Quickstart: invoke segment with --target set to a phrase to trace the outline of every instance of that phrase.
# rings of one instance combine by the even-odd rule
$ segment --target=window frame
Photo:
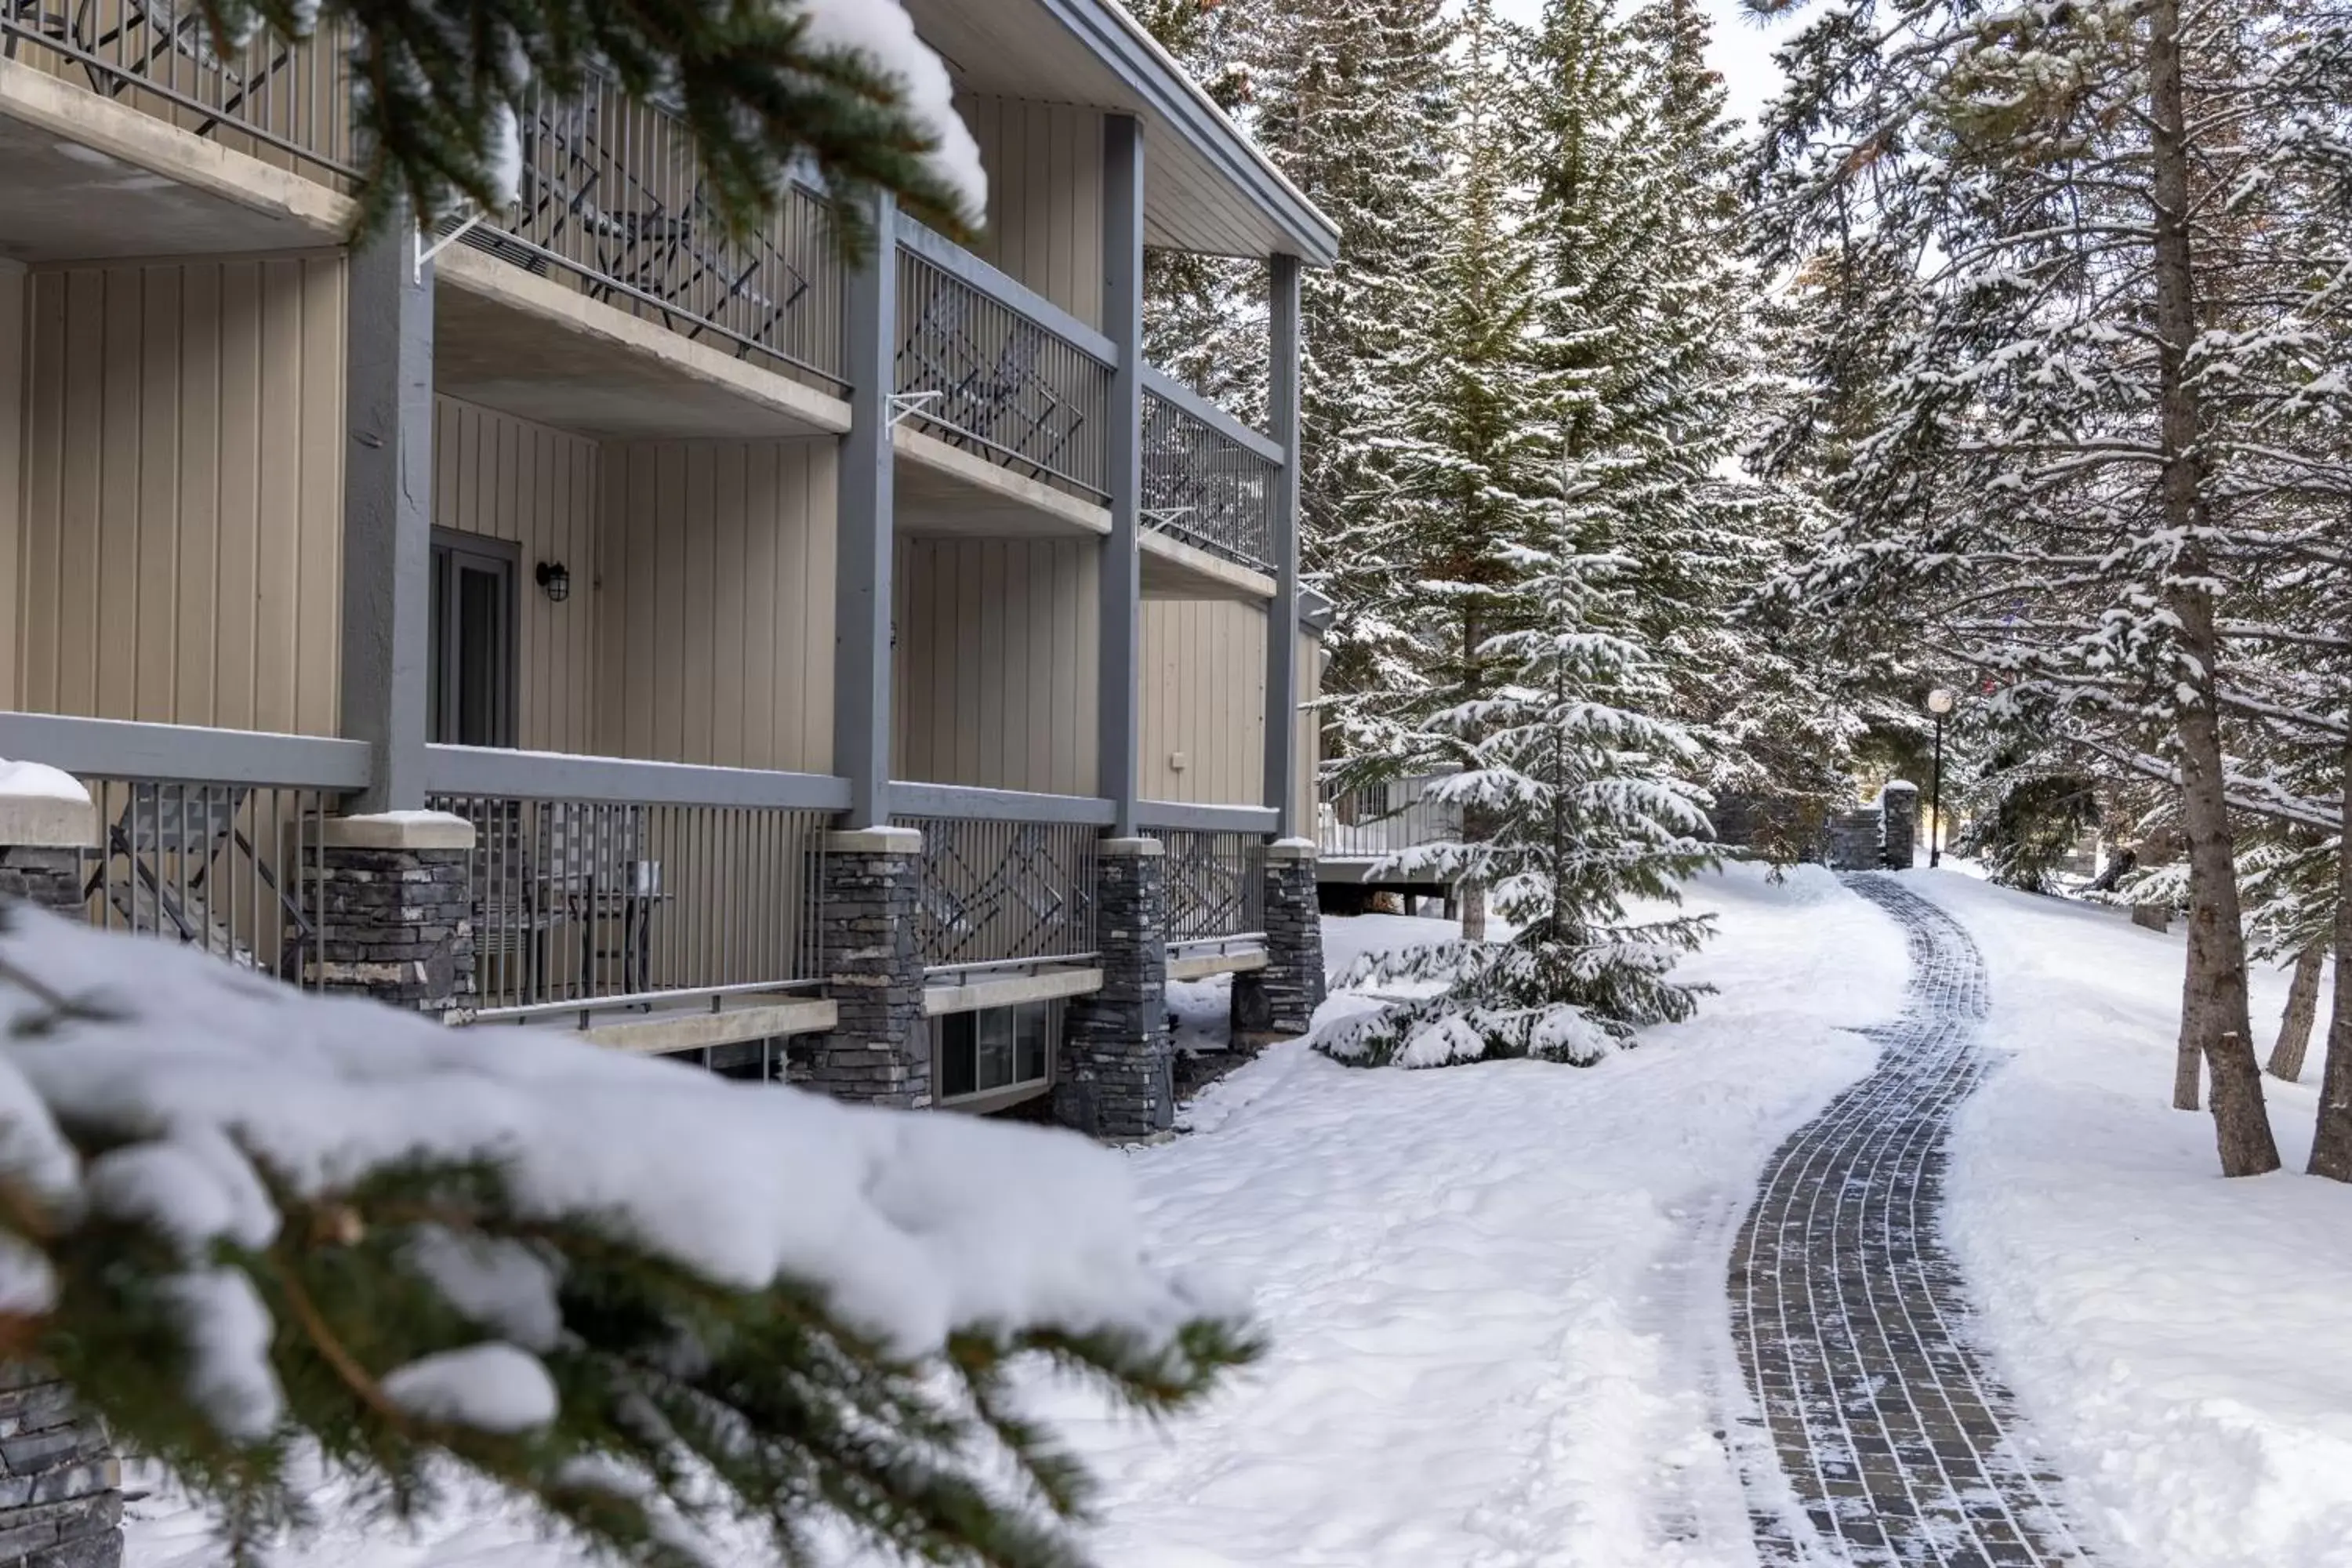
[[[515,542],[436,526],[432,531],[430,589],[434,630],[429,634],[428,693],[428,740],[436,744],[457,744],[462,633],[454,614],[460,566],[491,570],[503,586],[504,633],[496,657],[501,666],[495,682],[496,712],[489,746],[511,750],[520,744],[521,581],[520,544]]]
[[[1050,998],[965,1010],[937,1016],[928,1019],[934,1107],[967,1113],[985,1113],[1018,1104],[1048,1092],[1056,1081],[1060,1038],[1066,998]],[[950,1021],[971,1019],[974,1082],[978,1082],[981,1018],[989,1014],[1007,1016],[1012,1070],[1017,1075],[1020,1069],[1019,1013],[1033,1009],[1044,1014],[1044,1075],[1034,1079],[1019,1079],[1002,1086],[950,1096],[944,1091]]]

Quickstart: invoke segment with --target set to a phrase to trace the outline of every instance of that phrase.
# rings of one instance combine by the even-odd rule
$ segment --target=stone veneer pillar
[[[37,1365],[0,1363],[0,1562],[11,1568],[118,1568],[123,1558],[120,1468],[101,1422],[78,1409],[68,1389]],[[0,897],[25,900],[71,921],[85,920],[85,856],[101,843],[95,811],[88,798],[0,797]]]
[[[1238,973],[1234,978],[1230,1015],[1232,1043],[1237,1048],[1253,1048],[1305,1034],[1327,992],[1321,937],[1316,846],[1310,839],[1279,839],[1267,847],[1265,861],[1267,965],[1261,970]]]
[[[886,826],[829,832],[822,839],[818,942],[824,994],[837,1005],[839,1021],[830,1033],[797,1037],[788,1048],[792,1082],[838,1098],[911,1109],[928,1107],[933,1100],[929,1028],[923,1013],[924,971],[916,934],[923,836],[915,829]]]
[[[1105,978],[1100,991],[1070,1000],[1052,1103],[1055,1120],[1096,1138],[1142,1138],[1171,1127],[1174,1112],[1173,1049],[1167,1004],[1166,900],[1163,845],[1152,837],[1106,838],[1097,844],[1097,906],[1098,963]]]
[[[1902,780],[1890,780],[1881,792],[1880,805],[1883,826],[1883,865],[1891,869],[1910,869],[1915,866],[1919,811],[1917,786]]]
[[[475,993],[476,954],[468,868],[475,844],[475,827],[462,817],[440,813],[407,812],[327,818],[321,825],[320,855],[301,868],[311,890],[309,910],[322,929],[314,952],[304,958],[305,980],[325,993],[365,995],[389,1005],[437,1016],[466,1005]]]

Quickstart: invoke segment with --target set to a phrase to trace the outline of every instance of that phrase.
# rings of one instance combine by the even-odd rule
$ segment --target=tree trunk
[[[2289,994],[2279,1033],[2266,1069],[2273,1077],[2291,1083],[2300,1079],[2315,1019],[2320,978],[2326,955],[2326,944],[2315,942],[2298,953],[2292,976]]]
[[[2180,684],[2189,689],[2179,708],[2177,734],[2182,772],[2182,817],[2189,864],[2188,954],[2183,994],[2182,1046],[2194,1053],[2182,1061],[2175,1093],[2187,1082],[2192,1105],[2196,1055],[2212,1068],[2212,1102],[2225,1176],[2257,1174],[2279,1168],[2251,1042],[2245,956],[2224,773],[2224,752],[2215,697],[2220,651],[2205,537],[2211,526],[2201,453],[2201,410],[2188,363],[2199,331],[2190,211],[2189,149],[2186,140],[2180,0],[2151,0],[2149,48],[2155,282],[2159,375],[2163,523],[2184,544],[2170,571],[2165,603],[2176,620]]]
[[[2192,1112],[2201,1108],[2201,1073],[2202,1060],[2191,1018],[2193,1014],[2184,1000],[2183,1021],[2176,1053],[2176,1071],[2172,1102],[2176,1109]]]
[[[2352,1183],[2352,830],[2340,833],[2337,898],[2334,928],[2335,966],[2331,1019],[2313,1149],[2308,1168],[2310,1173]],[[2347,741],[2342,754],[2342,773],[2347,785],[2352,785],[2352,741]],[[2352,829],[2352,795],[2347,795],[2345,805],[2346,826]]]
[[[2213,1089],[2211,1104],[2221,1163],[2225,1174],[2250,1173],[2276,1170],[2280,1164],[2268,1120],[2258,1065],[2250,1042],[2239,1036],[2224,1032],[2213,1044],[2210,1055]]]
[[[1463,937],[1467,941],[1485,941],[1486,934],[1486,901],[1485,889],[1478,882],[1466,880],[1460,884],[1458,891]]]

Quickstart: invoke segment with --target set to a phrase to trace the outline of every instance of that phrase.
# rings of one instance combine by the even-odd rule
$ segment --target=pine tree
[[[1624,561],[1583,552],[1578,538],[1592,525],[1587,497],[1559,489],[1560,435],[1585,401],[1542,337],[1540,260],[1510,142],[1523,85],[1511,69],[1514,39],[1487,0],[1474,0],[1465,17],[1446,238],[1427,268],[1443,303],[1411,374],[1415,395],[1387,454],[1402,504],[1370,549],[1394,567],[1381,614],[1412,632],[1397,660],[1412,677],[1345,710],[1360,779],[1438,774],[1428,795],[1460,810],[1459,839],[1419,845],[1399,858],[1414,874],[1455,884],[1465,907],[1461,942],[1373,959],[1366,974],[1447,981],[1444,994],[1349,1026],[1326,1047],[1343,1059],[1421,1066],[1507,1055],[1589,1063],[1643,1024],[1686,1016],[1694,993],[1666,978],[1675,953],[1702,940],[1704,922],[1677,919],[1629,927],[1626,899],[1673,899],[1673,879],[1706,859],[1697,794],[1676,777],[1695,749],[1675,726],[1646,716],[1668,696],[1661,673],[1638,642],[1597,628],[1625,615]],[[1518,929],[1503,943],[1484,941],[1484,901]]]
[[[1739,453],[1756,437],[1767,369],[1753,351],[1760,291],[1747,262],[1723,87],[1706,63],[1707,23],[1691,0],[1652,0],[1622,18],[1594,0],[1552,0],[1530,45],[1525,162],[1536,191],[1534,216],[1549,276],[1549,337],[1586,397],[1565,431],[1564,478],[1587,521],[1580,548],[1626,559],[1625,632],[1650,652],[1667,685],[1660,714],[1684,726],[1700,745],[1694,771],[1714,791],[1775,798],[1780,818],[1823,812],[1838,792],[1852,722],[1797,658],[1769,611],[1736,614],[1811,521],[1803,500],[1744,470]]]
[[[1872,424],[1828,489],[1841,519],[1810,581],[1816,607],[1877,626],[1915,627],[1938,658],[1985,672],[2000,713],[2038,725],[2077,753],[2175,784],[2188,860],[2189,936],[2181,1041],[2184,1060],[2215,1063],[2214,1111],[2224,1171],[2238,1175],[2276,1167],[2251,1048],[2233,835],[2249,790],[2227,733],[2241,703],[2226,614],[2284,562],[2316,562],[2320,520],[2346,490],[2318,426],[2339,422],[2351,392],[2315,353],[2341,300],[2311,197],[2343,189],[2343,159],[2314,121],[2342,101],[2349,51],[2342,18],[2239,5],[2195,9],[2157,0],[2147,6],[1981,14],[1973,7],[1855,5],[1817,21],[1788,52],[1797,73],[1769,129],[1760,187],[1772,218],[1772,265],[1806,267],[1823,250],[1845,258],[1842,276],[1894,275],[1910,322],[1873,355]],[[1832,329],[1855,337],[1884,327],[1887,311],[1875,300]]]
[[[1617,561],[1578,554],[1565,517],[1520,587],[1529,623],[1490,638],[1481,651],[1500,668],[1492,694],[1432,716],[1423,730],[1400,735],[1407,759],[1444,757],[1459,770],[1431,785],[1430,795],[1487,817],[1484,837],[1423,846],[1401,858],[1412,870],[1490,888],[1496,912],[1517,929],[1502,942],[1465,940],[1370,957],[1341,983],[1442,980],[1442,994],[1350,1018],[1326,1035],[1319,1047],[1343,1062],[1430,1068],[1497,1057],[1528,1057],[1588,1066],[1625,1043],[1640,1026],[1688,1017],[1702,989],[1670,979],[1675,960],[1706,939],[1708,920],[1676,914],[1636,923],[1627,914],[1631,898],[1678,903],[1680,880],[1710,861],[1701,795],[1678,776],[1696,748],[1684,732],[1643,712],[1664,695],[1664,682],[1637,644],[1591,627],[1615,616]]]
[[[1072,1373],[1146,1414],[1184,1407],[1255,1350],[1245,1330],[1151,1271],[1092,1150],[1035,1131],[847,1109],[779,1085],[740,1084],[559,1037],[459,1032],[367,1002],[320,999],[248,976],[194,949],[86,931],[15,905],[0,923],[0,1358],[50,1370],[127,1449],[158,1461],[222,1519],[240,1568],[281,1531],[313,1523],[311,1454],[342,1474],[354,1506],[417,1519],[462,1481],[488,1483],[604,1561],[670,1568],[731,1560],[713,1529],[802,1564],[822,1532],[922,1563],[1070,1568],[1085,1560],[1066,1525],[1086,1516],[1087,1476],[1048,1430],[1025,1415],[1013,1379],[1024,1359]],[[988,1172],[986,1200],[963,1201],[974,1168]]]
[[[1411,399],[1410,370],[1442,304],[1427,273],[1443,243],[1445,150],[1453,113],[1447,57],[1454,33],[1444,0],[1336,0],[1307,6],[1257,2],[1241,49],[1251,76],[1254,107],[1248,127],[1271,157],[1339,228],[1339,264],[1307,272],[1303,284],[1301,524],[1304,570],[1338,605],[1328,689],[1339,694],[1371,692],[1413,678],[1395,658],[1408,629],[1384,618],[1385,585],[1393,570],[1373,546],[1393,533],[1402,485],[1394,470],[1394,437]]]
[[[926,222],[957,235],[977,226],[984,213],[976,153],[948,103],[948,77],[898,6],[877,0],[773,0],[772,4],[712,6],[658,0],[460,0],[449,5],[364,0],[198,0],[212,37],[244,41],[263,31],[289,42],[309,37],[322,22],[347,22],[354,33],[352,113],[362,160],[358,228],[372,232],[402,208],[430,224],[467,205],[491,211],[509,204],[513,130],[535,91],[575,92],[592,68],[611,73],[630,95],[672,102],[693,134],[708,197],[723,222],[748,228],[768,211],[797,163],[811,162],[836,194],[844,236],[861,244],[865,191],[889,190]]]

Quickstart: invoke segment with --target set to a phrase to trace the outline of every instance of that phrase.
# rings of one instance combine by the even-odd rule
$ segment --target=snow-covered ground
[[[1346,1069],[1294,1043],[1211,1088],[1190,1112],[1194,1134],[1134,1157],[1148,1226],[1169,1262],[1216,1272],[1250,1292],[1274,1346],[1268,1359],[1206,1411],[1160,1430],[1100,1419],[1076,1395],[1048,1406],[1076,1432],[1106,1479],[1098,1560],[1123,1568],[1432,1565],[1749,1563],[1748,1519],[1716,1432],[1711,1387],[1729,1352],[1721,1293],[1728,1229],[1767,1154],[1790,1130],[1868,1064],[1869,1048],[1839,1026],[1884,1020],[1898,1010],[1906,958],[1892,925],[1817,870],[1776,886],[1745,868],[1697,882],[1693,907],[1720,910],[1723,934],[1688,970],[1722,988],[1690,1024],[1651,1031],[1639,1048],[1590,1069],[1512,1061],[1422,1072]],[[1375,916],[1327,921],[1327,956],[1336,971],[1358,952],[1449,931],[1438,921]],[[1342,995],[1326,1016],[1367,1005]]]
[[[1513,1061],[1423,1072],[1346,1069],[1292,1043],[1212,1087],[1190,1110],[1192,1134],[1132,1155],[1151,1246],[1160,1259],[1247,1291],[1274,1349],[1207,1410],[1160,1429],[1110,1417],[1076,1390],[1041,1389],[1041,1408],[1065,1422],[1104,1479],[1097,1560],[1118,1568],[1649,1565],[1748,1563],[1745,1509],[1715,1432],[1712,1385],[1729,1353],[1720,1295],[1728,1229],[1764,1157],[1787,1131],[1867,1065],[1869,1048],[1840,1027],[1887,1018],[1898,1006],[1906,961],[1893,927],[1818,870],[1774,885],[1745,868],[1698,881],[1693,905],[1721,911],[1722,935],[1688,970],[1722,989],[1690,1024],[1652,1031],[1638,1048],[1590,1069]],[[503,1509],[453,1507],[413,1540],[353,1519],[275,1557],[280,1568],[566,1568],[576,1559]],[[131,1568],[190,1568],[211,1560],[202,1518],[159,1497],[132,1508]],[[1327,942],[1335,969],[1362,950],[1443,933],[1441,922],[1378,916],[1328,922]],[[1211,1016],[1218,998],[1187,991],[1181,1011]],[[1329,1015],[1369,1005],[1342,995]]]
[[[1959,1114],[1948,1228],[1983,1312],[1982,1330],[2046,1448],[2068,1478],[2070,1500],[2118,1561],[2180,1568],[2352,1568],[2352,1189],[2298,1173],[2309,1152],[2321,1046],[2316,1040],[2300,1087],[2263,1080],[2286,1172],[2229,1183],[2218,1178],[2210,1118],[2168,1108],[2183,940],[2135,928],[2122,911],[2008,892],[1966,876],[1923,874],[1918,883],[1972,931],[1990,965],[1992,1044],[2015,1055]],[[2262,973],[2253,994],[2256,1043],[2266,1056],[2284,998],[2284,976]]]

